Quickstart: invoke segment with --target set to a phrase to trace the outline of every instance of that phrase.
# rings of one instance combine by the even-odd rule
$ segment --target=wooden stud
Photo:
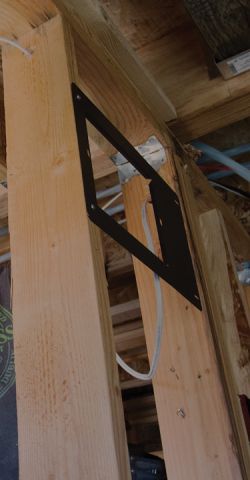
[[[194,196],[197,211],[201,214],[215,208],[219,210],[223,216],[224,221],[227,229],[233,251],[236,256],[242,257],[247,261],[250,257],[250,248],[249,235],[243,226],[232,212],[227,204],[221,199],[216,191],[212,188],[202,172],[192,159],[186,155],[183,163],[182,159],[181,161],[185,166],[185,171],[188,177],[188,181],[191,183],[192,189],[192,196]],[[179,164],[180,158],[177,162],[177,166]]]
[[[223,292],[228,291],[228,282],[232,282],[232,273],[236,279],[233,254],[230,248],[229,240],[223,227],[223,234],[221,228],[218,227],[218,222],[215,221],[215,228],[210,223],[210,230],[209,235],[204,220],[202,222],[203,233],[199,224],[195,201],[189,175],[189,168],[184,168],[179,159],[176,155],[176,162],[178,177],[183,203],[189,224],[191,237],[195,250],[195,256],[199,271],[209,324],[212,332],[218,367],[223,384],[232,426],[234,434],[234,440],[238,453],[242,476],[244,479],[249,480],[250,464],[249,447],[246,432],[245,424],[242,416],[242,411],[237,396],[243,390],[249,394],[249,378],[247,378],[249,367],[248,363],[241,375],[241,380],[235,381],[236,374],[234,362],[230,348],[231,341],[227,338],[229,332],[234,334],[234,339],[237,343],[234,353],[239,350],[239,341],[232,327],[232,317],[231,320],[231,325],[223,332],[221,328],[221,323],[224,317],[226,322],[230,322],[228,315],[223,307]],[[249,322],[246,311],[246,303],[242,295],[236,300],[237,304],[239,300],[244,303],[243,311],[245,332],[249,337]],[[217,251],[213,250],[213,245],[208,246],[207,241],[208,236],[213,239],[215,235],[222,237],[223,241],[220,239],[221,248]],[[216,278],[220,277],[222,274],[224,285],[221,287],[218,286]],[[229,279],[225,280],[231,268],[233,270]],[[209,249],[214,260],[211,264],[211,259],[208,253]],[[229,269],[227,275],[224,271]],[[243,354],[243,348],[239,352]],[[237,382],[239,386],[239,390],[237,390]],[[214,288],[217,283],[217,289]],[[214,259],[217,255],[218,259]]]
[[[244,294],[243,286],[239,282],[235,268],[235,264],[225,226],[220,212],[214,210],[200,215],[200,224],[201,232],[204,244],[205,259],[208,271],[213,287],[213,305],[218,304],[218,315],[215,317],[218,342],[223,344],[223,348],[227,353],[225,354],[227,358],[226,362],[230,362],[233,372],[234,382],[237,387],[237,392],[236,396],[244,394],[250,398],[250,326],[249,322],[250,316]]]
[[[250,317],[242,286],[239,282],[235,268],[233,256],[222,216],[214,209],[200,216],[200,227],[204,245],[203,266],[204,274],[206,269],[206,292],[208,296],[212,313],[211,318],[216,343],[218,351],[218,357],[225,376],[231,408],[235,419],[238,436],[246,472],[250,476],[250,450],[248,437],[240,402],[240,395],[246,395],[249,399],[250,395]]]
[[[164,329],[159,366],[153,383],[162,441],[167,470],[168,478],[176,480],[186,478],[194,480],[209,480],[215,476],[223,480],[242,479],[233,441],[231,426],[217,364],[213,342],[205,312],[200,312],[165,282],[161,282],[164,299]],[[152,358],[156,323],[156,308],[154,295],[150,292],[154,291],[153,274],[134,258],[134,263],[147,345],[150,359]],[[142,205],[149,195],[146,181],[140,177],[135,177],[123,186],[124,199],[128,228],[134,235],[145,243],[145,238],[140,220]],[[161,168],[161,175],[169,182],[169,163]],[[155,252],[160,251],[153,221],[150,222],[155,242]],[[152,208],[148,205],[148,215],[152,221]]]
[[[9,226],[11,234],[14,334],[16,366],[20,474],[20,480],[48,480],[117,479],[126,480],[130,478],[125,431],[120,399],[120,391],[114,353],[103,261],[98,231],[88,221],[84,200],[80,165],[71,93],[71,81],[76,79],[73,49],[68,29],[63,30],[62,19],[58,16],[19,39],[22,45],[33,50],[30,59],[13,47],[3,48],[9,199]]]

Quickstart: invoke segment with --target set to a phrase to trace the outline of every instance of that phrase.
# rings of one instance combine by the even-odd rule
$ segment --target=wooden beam
[[[240,283],[236,272],[235,263],[225,226],[221,215],[217,210],[213,210],[200,215],[200,224],[201,232],[204,244],[205,259],[204,260],[207,264],[208,274],[212,280],[213,292],[213,304],[218,304],[218,312],[215,317],[217,332],[219,337],[223,337],[221,343],[225,343],[225,349],[228,351],[227,356],[234,372],[234,381],[237,386],[237,395],[242,395],[244,394],[250,398],[250,318],[244,294],[243,286]]]
[[[229,369],[230,362],[229,359],[228,344],[224,336],[220,335],[223,340],[219,341],[217,332],[222,330],[219,326],[221,317],[221,304],[224,300],[220,298],[219,292],[215,292],[214,285],[215,281],[214,276],[220,274],[217,270],[218,267],[223,269],[223,265],[219,266],[219,261],[215,260],[213,263],[213,268],[208,268],[206,259],[207,257],[206,249],[209,249],[204,241],[205,235],[201,235],[196,206],[192,188],[187,169],[182,165],[176,156],[176,162],[178,178],[185,211],[189,224],[191,238],[195,249],[195,256],[200,276],[206,309],[212,334],[213,334],[214,343],[218,365],[227,401],[227,405],[230,413],[230,417],[237,447],[240,465],[243,478],[249,480],[250,465],[249,448],[244,422],[242,416],[242,412],[236,394],[236,388],[231,366]],[[247,375],[248,366],[242,376],[244,385],[248,392],[247,382],[244,376]],[[229,253],[231,266],[234,261],[232,253]],[[211,236],[216,235],[216,225],[215,227],[215,233],[209,232]],[[229,252],[229,243],[227,238],[227,249]],[[217,254],[223,256],[223,250]],[[207,260],[209,265],[211,260]],[[237,305],[239,300],[236,299]],[[227,317],[226,321],[230,320]],[[228,257],[226,260],[228,264]]]
[[[214,57],[217,61],[222,60],[242,52],[250,48],[249,31],[250,24],[249,20],[250,12],[250,6],[248,0],[234,0],[229,4],[227,0],[220,0],[220,3],[215,0],[206,0],[201,3],[199,0],[184,0],[184,3],[204,38],[209,46]]]
[[[54,16],[57,15],[58,11],[52,0],[21,0],[23,1],[16,0],[0,0],[0,35],[12,38],[17,38],[25,34],[48,20]]]
[[[110,32],[101,14],[89,1],[81,2],[74,0],[72,8],[73,12],[71,21],[77,33],[74,38],[77,48],[78,62],[82,77],[81,86],[94,101],[127,137],[134,144],[143,143],[154,130],[154,121],[163,121],[159,115],[159,109],[156,104],[152,106],[150,114],[143,104],[145,99],[140,100],[138,92],[117,66],[118,51],[113,48],[114,42],[114,34]],[[247,234],[222,201],[208,184],[199,171],[194,165],[191,170],[194,187],[198,193],[197,197],[201,210],[205,205],[208,210],[214,207],[219,208],[223,211],[233,248],[237,251],[237,247],[240,243],[241,253],[245,258],[249,258],[249,240]],[[109,174],[114,168],[104,155],[100,155],[93,153],[93,162],[98,176]],[[25,0],[22,4],[22,15],[26,16],[27,12],[23,5],[29,6],[28,12],[33,10],[34,17],[38,18],[37,3],[32,6]],[[63,0],[58,0],[58,7],[62,8],[66,16],[70,13]],[[5,16],[10,19],[11,14],[5,1]],[[42,15],[36,22],[44,20],[44,10]],[[102,72],[101,81],[101,89],[102,93],[100,96],[100,71]],[[123,70],[130,64],[126,59]],[[172,143],[166,133],[167,142]],[[53,14],[52,7],[49,14]],[[167,107],[165,102],[164,111]],[[95,34],[95,27],[98,32]],[[95,36],[99,38],[94,40]],[[15,1],[12,6],[16,5]]]
[[[78,0],[57,0],[56,3],[59,9],[71,24],[76,48],[77,61],[80,75],[78,84],[97,105],[130,140],[134,144],[143,143],[151,133],[152,128],[146,117],[153,111],[157,111],[157,119],[165,128],[165,122],[176,117],[174,108],[169,100],[139,61],[127,43],[105,18],[98,5],[89,0],[82,2]],[[0,20],[0,34],[17,37],[32,29],[33,25],[38,25],[57,13],[57,9],[52,1],[48,0],[37,1],[25,0],[21,3],[16,0],[12,0],[10,4],[4,0],[0,0],[0,12],[2,16]],[[106,155],[99,155],[93,155],[95,176],[98,177],[112,173],[115,169]],[[109,154],[113,151],[105,140],[92,127],[91,135]],[[100,71],[102,80],[101,96],[100,94]]]
[[[244,295],[242,286],[239,282],[236,271],[229,241],[222,217],[217,211],[213,210],[200,216],[200,227],[204,244],[203,259],[203,268],[205,275],[206,289],[212,312],[211,318],[219,356],[228,387],[228,391],[235,420],[245,465],[246,472],[250,475],[250,454],[249,441],[242,411],[240,401],[240,395],[245,395],[250,399],[250,317]]]
[[[249,236],[246,230],[232,212],[229,207],[219,196],[215,190],[211,186],[199,168],[195,163],[192,158],[185,154],[185,151],[183,150],[184,159],[176,158],[177,165],[181,161],[185,169],[185,174],[187,175],[188,179],[192,186],[192,189],[195,200],[197,211],[201,214],[215,208],[219,209],[224,219],[234,254],[240,258],[247,260],[250,258],[250,247]]]
[[[232,430],[216,360],[213,343],[206,315],[195,308],[177,292],[165,282],[161,282],[164,299],[164,328],[160,361],[153,383],[164,454],[166,462],[168,478],[177,480],[185,478],[210,480],[214,476],[224,480],[242,479],[232,439]],[[153,274],[134,258],[134,263],[147,345],[149,355],[152,359],[156,324],[156,307],[154,295],[148,293],[154,291]],[[140,177],[135,177],[123,186],[124,199],[128,228],[135,236],[145,243],[145,238],[140,220],[142,205],[149,194],[146,181]],[[169,182],[171,178],[168,161],[161,170],[161,175]],[[154,222],[150,222],[155,242],[155,251],[159,249]],[[150,220],[153,207],[148,206]]]
[[[246,72],[239,76],[226,81],[220,76],[210,79],[204,53],[201,44],[200,36],[184,6],[184,2],[172,2],[172,0],[158,0],[156,9],[155,0],[147,0],[147,2],[135,2],[131,0],[117,0],[113,2],[105,0],[99,0],[105,10],[106,14],[111,16],[119,29],[132,46],[144,65],[156,80],[158,84],[174,104],[177,114],[177,118],[169,122],[169,126],[181,141],[186,142],[242,119],[250,116],[250,72]],[[219,9],[223,3],[228,5],[228,9],[224,17],[224,21],[233,21],[228,12],[235,8],[236,3],[240,3],[239,11],[242,11],[247,0],[241,2],[235,1],[229,3],[212,1],[216,5],[215,9]],[[247,24],[248,20],[246,16],[237,26],[237,32],[243,23]],[[206,2],[197,2],[204,14]],[[207,15],[212,13],[206,11]]]
[[[236,84],[231,89],[229,84],[227,90],[231,94],[227,96],[221,93],[221,100],[216,102],[212,101],[216,96],[220,90],[208,84],[204,95],[210,99],[209,103],[205,108],[200,105],[195,106],[187,112],[179,112],[177,116],[177,120],[170,121],[168,124],[169,127],[181,142],[187,142],[234,123],[244,119],[250,116],[250,93],[245,85],[240,89],[240,83],[242,80],[237,77],[238,84],[235,79],[225,81],[221,77],[220,80],[226,84],[231,81]],[[247,85],[249,85],[250,77],[250,73],[242,74]],[[215,81],[210,80],[211,84]]]
[[[117,75],[117,83],[123,78],[129,81],[130,87],[148,108],[150,110],[155,108],[158,112],[158,118],[163,123],[176,117],[176,113],[172,103],[162,92],[157,83],[145,68],[134,53],[132,49],[126,41],[99,7],[98,2],[94,2],[90,0],[69,0],[55,0],[55,3],[60,11],[66,16],[74,29],[79,35],[82,41],[91,49],[94,54],[99,56],[99,60],[104,59],[105,64],[109,61],[109,69]]]
[[[93,479],[130,479],[127,457],[127,449],[118,378],[113,345],[103,262],[98,231],[89,224],[85,208],[71,91],[71,80],[77,81],[72,43],[67,29],[63,30],[61,18],[57,16],[18,40],[26,47],[32,49],[32,57],[28,58],[13,47],[3,47],[3,60],[7,140],[9,201],[9,224],[11,235],[14,332],[17,392],[20,480],[56,478],[71,480]]]
[[[18,37],[31,29],[33,25],[37,26],[60,11],[70,23],[75,33],[76,49],[84,69],[84,61],[82,57],[82,48],[87,46],[103,65],[104,70],[108,70],[110,78],[113,78],[112,93],[124,86],[133,93],[136,98],[150,110],[157,109],[159,118],[162,124],[176,117],[175,110],[171,102],[161,90],[157,83],[144,67],[117,29],[112,26],[96,3],[89,0],[82,2],[78,0],[57,0],[53,2],[49,0],[23,0],[21,3],[17,0],[8,1],[0,0],[0,11],[1,15],[0,26],[0,35],[14,36]],[[112,101],[116,104],[112,108],[121,109],[125,108],[120,101],[116,102]],[[105,97],[105,90],[102,95]],[[108,101],[107,97],[103,99]]]
[[[135,319],[140,317],[140,306],[138,298],[124,303],[116,305],[112,307],[111,308],[112,321],[113,325],[118,325],[122,323],[130,320]]]
[[[141,325],[141,327],[130,330],[126,332],[115,334],[115,340],[116,350],[118,353],[131,350],[140,348],[145,346],[145,337],[143,328]]]

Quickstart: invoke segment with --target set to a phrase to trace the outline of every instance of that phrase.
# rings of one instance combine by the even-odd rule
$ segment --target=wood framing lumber
[[[201,232],[204,243],[204,263],[207,267],[207,294],[210,299],[212,314],[213,329],[221,362],[228,388],[228,392],[236,421],[236,426],[246,469],[246,475],[250,475],[250,452],[248,435],[239,397],[245,395],[250,399],[250,317],[242,285],[239,283],[235,269],[233,257],[223,220],[220,214],[215,209],[200,216],[200,224]]]
[[[249,31],[250,24],[249,20],[250,14],[250,6],[248,0],[232,0],[229,4],[227,0],[204,0],[201,4],[200,0],[184,0],[184,3],[198,28],[209,46],[214,57],[217,61],[222,60],[242,52],[250,48]]]
[[[149,72],[153,75],[164,92],[172,101],[176,109],[177,118],[168,124],[181,141],[186,142],[250,116],[250,71],[226,81],[219,75],[214,79],[209,78],[205,55],[201,45],[201,38],[182,2],[172,2],[172,0],[158,0],[156,5],[154,0],[147,0],[147,2],[136,2],[132,0],[118,0],[111,2],[107,0],[99,0],[105,10],[134,49],[136,53]],[[228,5],[228,9],[220,21],[229,23],[243,17],[243,22],[238,21],[234,30],[233,35],[249,22],[248,18],[244,17],[244,7],[247,1],[216,2],[212,0],[216,6],[214,10],[207,13],[211,14],[222,6]],[[205,6],[211,0],[196,1],[199,6],[203,15],[207,12]],[[233,18],[229,14],[239,3],[238,15]],[[210,24],[210,28],[215,26]]]
[[[215,210],[200,215],[200,225],[206,259],[207,269],[213,285],[213,302],[218,303],[218,311],[219,315],[214,316],[218,338],[218,342],[222,344],[226,352],[226,358],[225,362],[230,362],[230,368],[231,368],[236,391],[236,397],[244,394],[250,398],[250,328],[248,307],[245,300],[243,287],[240,283],[238,279],[234,263],[234,259],[227,234],[221,214]]]
[[[112,307],[111,306],[111,311],[112,321],[113,325],[118,325],[122,323],[130,320],[135,319],[140,317],[140,306],[138,298],[124,303],[116,305]]]
[[[176,113],[173,104],[161,90],[156,82],[150,75],[147,69],[145,69],[140,61],[136,56],[126,40],[112,24],[108,18],[100,8],[98,1],[86,0],[82,1],[78,0],[53,0],[58,8],[65,16],[71,24],[75,31],[79,34],[81,38],[95,54],[102,49],[102,59],[104,55],[111,64],[114,71],[121,72],[123,77],[128,79],[137,96],[146,104],[149,110],[157,108],[159,120],[163,123],[176,117]],[[119,79],[120,75],[118,75],[117,80]]]
[[[250,242],[248,233],[230,209],[228,205],[222,200],[213,188],[209,185],[208,181],[197,165],[195,163],[192,158],[185,154],[183,149],[185,160],[181,160],[182,164],[184,165],[185,171],[192,186],[193,193],[197,210],[201,214],[215,208],[219,210],[223,216],[234,254],[240,258],[247,260],[250,258]],[[176,161],[179,163],[180,159]]]
[[[193,109],[183,113],[178,114],[177,119],[169,122],[168,126],[171,130],[181,142],[185,143],[219,129],[244,119],[250,116],[250,93],[248,89],[250,78],[250,72],[241,75],[247,79],[243,82],[240,76],[226,81],[220,77],[219,80],[225,84],[226,93],[221,92],[221,100],[213,103],[212,99],[216,97],[216,93],[218,93],[217,86],[213,86],[210,91],[210,85],[208,84],[206,89],[203,94],[206,99],[209,99],[209,103],[206,108],[198,105]],[[230,87],[226,88],[228,82],[235,83]],[[240,82],[244,83],[241,88]],[[225,94],[229,95],[225,98]],[[214,83],[214,80],[209,81]]]
[[[9,225],[11,237],[13,291],[13,308],[18,420],[20,480],[45,479],[81,480],[85,478],[109,480],[113,479],[126,480],[130,478],[125,431],[115,359],[101,246],[98,232],[88,220],[85,207],[71,93],[71,80],[77,81],[72,43],[68,28],[64,29],[59,15],[18,40],[26,47],[32,49],[32,56],[28,58],[13,47],[3,47],[3,61],[6,121],[9,200]]]
[[[81,43],[85,43],[92,52],[100,58],[108,68],[112,76],[117,77],[117,81],[126,84],[142,102],[147,105],[148,109],[157,109],[159,118],[163,123],[176,117],[175,110],[171,102],[161,90],[157,83],[143,66],[126,41],[114,27],[108,21],[98,4],[89,0],[57,0],[53,2],[49,0],[24,0],[20,2],[16,0],[0,0],[0,35],[14,36],[18,37],[56,14],[59,10],[71,24],[81,42],[76,44],[76,49],[81,51]],[[122,106],[116,103],[117,108]]]
[[[153,383],[162,442],[169,480],[181,480],[185,478],[210,480],[213,476],[225,480],[242,479],[232,437],[232,430],[228,414],[222,385],[217,365],[213,342],[205,313],[198,310],[166,283],[162,281],[161,286],[164,299],[164,328],[160,361]],[[154,295],[153,274],[135,258],[134,263],[149,358],[152,358],[156,324],[156,307]],[[124,201],[129,232],[130,231],[145,244],[142,222],[140,222],[142,205],[149,195],[146,181],[140,177],[134,177],[123,186]],[[155,244],[155,252],[160,250],[152,214],[152,206],[148,205],[148,214]],[[160,173],[165,179],[169,179],[169,165],[165,164]]]
[[[58,11],[54,4],[51,0],[0,0],[0,35],[12,38],[17,38],[25,34],[45,22],[53,16],[57,15]]]
[[[132,349],[136,349],[144,346],[145,344],[145,338],[144,331],[142,327],[125,332],[119,333],[115,335],[115,339],[116,351],[119,353],[124,351],[128,351]]]
[[[81,2],[73,0],[69,2],[58,0],[58,7],[71,24],[76,48],[77,61],[80,76],[78,84],[84,91],[98,106],[134,144],[142,142],[151,134],[151,125],[147,122],[146,117],[152,111],[157,111],[157,119],[164,128],[167,117],[175,118],[175,114],[168,114],[173,110],[166,95],[162,95],[155,81],[150,78],[146,71],[137,60],[135,55],[130,51],[126,41],[119,37],[119,33],[114,31],[105,19],[97,5],[88,0]],[[0,20],[0,34],[18,37],[31,29],[33,25],[38,25],[44,21],[46,16],[50,17],[55,15],[57,11],[54,4],[49,0],[38,1],[25,0],[21,3],[14,0],[9,3],[4,0],[0,0],[0,12],[4,13]],[[114,168],[109,159],[105,156],[94,155],[94,170],[97,177],[113,172]],[[90,135],[110,153],[110,148],[101,136],[92,128]],[[100,96],[100,71],[102,82],[102,91]],[[16,27],[12,19],[16,11]]]
[[[243,478],[249,480],[250,468],[250,464],[249,447],[245,425],[239,401],[237,397],[238,393],[229,358],[228,347],[228,343],[222,333],[219,339],[218,330],[221,332],[220,323],[222,320],[220,308],[221,302],[219,292],[215,292],[214,287],[214,275],[219,275],[217,271],[217,261],[213,263],[213,274],[211,277],[211,269],[208,268],[206,258],[207,258],[206,247],[203,236],[201,234],[193,192],[187,169],[181,164],[180,159],[176,156],[176,164],[179,183],[183,204],[188,221],[192,243],[195,249],[195,257],[200,275],[199,275],[202,287],[208,320],[213,337],[216,354],[217,362],[224,388],[236,445]],[[246,370],[243,374],[244,384],[244,388],[247,388],[249,379],[244,378],[248,369],[247,365]],[[233,265],[234,260],[229,248],[230,265]],[[241,353],[245,350],[244,355],[244,362],[248,363],[245,356],[246,352],[245,346]],[[246,318],[247,331],[249,336],[248,321]],[[227,249],[229,243],[227,238]],[[249,351],[249,344],[246,349]],[[223,250],[219,254],[223,254]],[[238,297],[236,302],[238,304]]]

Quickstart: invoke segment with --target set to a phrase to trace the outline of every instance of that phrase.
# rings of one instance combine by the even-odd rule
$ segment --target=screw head
[[[179,408],[176,413],[177,413],[177,415],[183,418],[185,418],[186,414],[183,408]]]

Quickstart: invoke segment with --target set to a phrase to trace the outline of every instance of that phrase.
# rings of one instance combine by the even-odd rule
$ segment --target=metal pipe
[[[116,194],[120,192],[121,192],[121,186],[122,185],[118,184],[114,186],[97,192],[97,199],[103,199]]]
[[[237,146],[236,146],[229,149],[226,149],[222,151],[222,153],[229,157],[233,157],[246,153],[250,152],[250,144],[242,144]],[[201,158],[199,159],[198,160],[198,165],[199,165],[210,162],[211,161],[211,157],[208,154],[204,153],[203,153]],[[192,142],[193,144],[195,143],[193,142]]]
[[[8,252],[2,255],[0,255],[0,264],[2,264],[8,261],[10,261],[11,257],[10,252]]]
[[[234,171],[230,170],[221,170],[223,171],[214,172],[207,175],[206,175],[209,180],[216,180],[233,175],[234,173]],[[250,169],[250,162],[246,162],[248,163],[244,163],[244,167]]]
[[[1,227],[0,230],[0,237],[5,236],[7,236],[9,233],[8,227]]]
[[[209,157],[218,162],[228,167],[236,173],[247,181],[250,182],[250,171],[246,168],[240,164],[213,147],[210,146],[199,141],[195,141],[191,143],[198,149],[206,153]]]
[[[124,211],[125,207],[124,209],[124,204],[120,204],[113,207],[109,208],[108,207],[105,211],[107,214],[111,216]]]

